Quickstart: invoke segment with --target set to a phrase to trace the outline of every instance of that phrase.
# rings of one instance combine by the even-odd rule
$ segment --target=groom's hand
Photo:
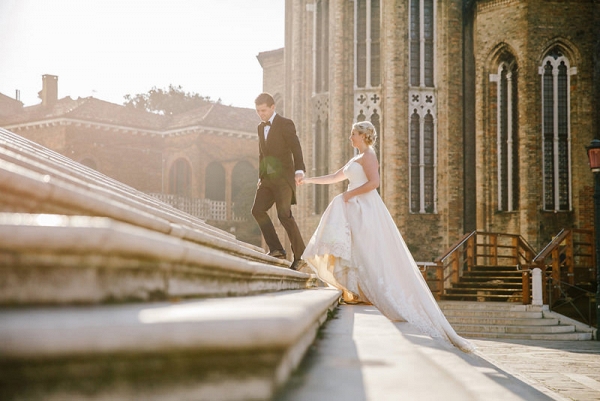
[[[303,171],[299,171],[295,173],[295,181],[297,186],[301,185],[305,175]]]

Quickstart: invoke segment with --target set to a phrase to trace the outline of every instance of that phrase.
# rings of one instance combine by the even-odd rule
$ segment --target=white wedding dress
[[[386,317],[394,321],[407,321],[416,327],[424,334],[450,342],[463,351],[470,352],[474,350],[473,345],[458,335],[447,321],[428,287],[390,214],[377,191],[372,191],[356,196],[345,203],[341,194],[335,197],[324,212],[319,225],[306,247],[303,258],[323,281],[341,290],[347,290],[358,296],[360,301],[373,303]],[[349,180],[349,190],[360,186],[368,181],[362,165],[352,159],[344,168],[344,174]]]

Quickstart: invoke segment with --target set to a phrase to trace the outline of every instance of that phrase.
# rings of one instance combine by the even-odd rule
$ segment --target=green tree
[[[154,87],[145,93],[134,95],[128,94],[124,96],[125,101],[124,105],[129,107],[163,115],[174,115],[200,107],[208,103],[221,103],[220,99],[216,102],[207,97],[191,92],[185,92],[181,86],[175,86],[171,84],[167,89],[161,89]]]

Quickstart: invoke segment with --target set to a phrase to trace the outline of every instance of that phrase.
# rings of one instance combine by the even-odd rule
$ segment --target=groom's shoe
[[[307,262],[301,259],[297,259],[296,261],[295,259],[290,267],[291,270],[295,270],[296,271],[300,270],[304,267],[307,266]]]
[[[270,252],[269,251],[268,255],[279,259],[286,259],[286,252],[283,250],[274,250]]]

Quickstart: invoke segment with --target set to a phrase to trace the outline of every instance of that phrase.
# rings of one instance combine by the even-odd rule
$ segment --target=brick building
[[[520,234],[538,251],[562,228],[592,228],[592,175],[587,165],[585,146],[598,135],[600,87],[600,3],[592,0],[562,1],[534,0],[408,0],[286,0],[286,48],[263,54],[269,67],[265,69],[265,88],[281,100],[284,113],[296,122],[310,174],[320,174],[340,168],[353,153],[348,138],[352,122],[368,119],[378,127],[382,196],[417,260],[430,260],[438,256],[465,233],[475,230]],[[340,184],[332,186],[306,186],[299,189],[298,221],[306,239],[313,232],[325,206],[344,187]]]
[[[44,75],[39,105],[23,107],[23,103],[0,94],[0,126],[38,143],[134,188],[154,195],[223,229],[236,231],[241,239],[260,244],[260,234],[249,212],[257,179],[258,149],[256,127],[259,119],[254,110],[207,102],[202,107],[172,116],[159,115],[103,101],[92,97],[73,99],[69,97],[58,99],[58,76]],[[243,223],[239,217],[250,217]],[[234,208],[235,203],[243,209]]]

